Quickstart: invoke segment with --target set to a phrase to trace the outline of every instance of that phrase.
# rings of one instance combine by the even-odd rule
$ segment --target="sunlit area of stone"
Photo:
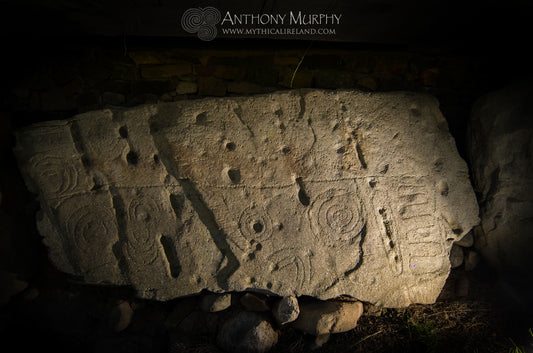
[[[254,291],[284,296],[310,296],[326,300],[343,295],[387,307],[403,307],[413,303],[434,303],[449,273],[452,243],[462,238],[478,221],[478,207],[468,176],[467,164],[460,158],[436,99],[428,95],[405,92],[371,94],[355,91],[300,90],[245,97],[212,98],[88,112],[63,121],[54,121],[33,125],[18,133],[16,153],[28,188],[39,195],[41,207],[37,222],[52,261],[60,270],[92,283],[133,286],[140,298],[166,300],[202,292]]]

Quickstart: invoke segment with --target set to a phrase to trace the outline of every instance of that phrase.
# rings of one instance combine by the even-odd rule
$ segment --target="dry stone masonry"
[[[304,90],[279,92],[252,97],[216,98],[141,106],[135,108],[96,111],[78,115],[69,120],[41,123],[19,132],[16,153],[28,187],[39,196],[42,209],[38,216],[38,227],[49,250],[49,256],[58,268],[87,282],[134,286],[140,297],[163,300],[201,292],[256,291],[285,296],[310,295],[324,300],[344,295],[389,307],[402,307],[414,303],[434,303],[450,270],[449,253],[453,242],[466,234],[478,221],[478,209],[465,163],[458,155],[436,100],[429,96],[405,92],[374,94],[351,91]]]

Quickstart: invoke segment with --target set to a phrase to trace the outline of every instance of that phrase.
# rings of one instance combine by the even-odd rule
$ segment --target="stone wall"
[[[7,74],[12,77],[4,92],[6,108],[17,115],[16,125],[57,118],[67,118],[77,113],[110,106],[131,106],[159,101],[174,101],[209,96],[245,95],[292,88],[354,88],[371,91],[409,90],[429,93],[436,96],[462,151],[463,137],[471,103],[486,87],[482,60],[478,57],[448,49],[361,46],[302,42],[298,43],[261,42],[243,45],[236,42],[221,42],[202,47],[192,42],[162,43],[118,41],[118,40],[47,49],[37,62],[25,55],[12,65],[22,67]]]

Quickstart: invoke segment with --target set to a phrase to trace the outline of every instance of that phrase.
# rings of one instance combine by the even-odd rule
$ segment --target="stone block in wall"
[[[248,82],[242,81],[230,81],[226,83],[228,93],[232,93],[244,95],[256,94],[260,93],[264,93],[275,90],[275,88],[270,88],[266,87],[256,84]]]
[[[279,78],[279,72],[275,67],[262,65],[248,65],[246,72],[245,80],[251,82],[259,84],[264,86],[268,86],[273,87],[277,85]]]
[[[213,77],[204,77],[202,76],[198,78],[198,94],[205,96],[224,96],[226,93],[226,85],[224,81],[220,79]]]
[[[141,80],[132,85],[132,92],[134,95],[141,94],[148,94],[161,95],[175,90],[175,86],[171,80]]]
[[[179,94],[194,94],[198,92],[198,86],[196,82],[179,81],[176,87],[176,93]]]
[[[317,70],[314,75],[315,79],[315,87],[320,88],[327,88],[331,89],[336,88],[342,89],[343,88],[353,88],[355,84],[354,77],[349,72],[340,70],[332,69],[325,69],[323,70]]]
[[[454,241],[462,238],[478,221],[478,209],[465,162],[459,156],[434,97],[406,92],[373,94],[351,91],[296,90],[249,97],[210,98],[85,113],[66,120],[33,125],[18,133],[16,153],[28,188],[39,195],[41,210],[36,218],[51,260],[59,269],[87,282],[132,286],[142,298],[166,300],[208,290],[216,293],[251,290],[283,296],[311,296],[326,300],[344,295],[388,307],[402,307],[414,303],[433,303],[437,297],[450,271],[449,253]]]
[[[243,80],[246,74],[246,70],[245,67],[239,66],[226,65],[222,66],[223,65],[217,65],[212,68],[212,75],[215,77],[228,80]]]
[[[155,64],[165,64],[171,61],[171,57],[168,53],[160,51],[156,51],[152,50],[152,51],[135,50],[130,52],[129,50],[128,55],[133,61],[136,65]]]
[[[145,79],[153,79],[157,80],[166,79],[170,79],[171,77],[175,77],[192,73],[192,64],[188,62],[182,61],[184,62],[176,62],[171,64],[157,65],[143,65],[140,67],[141,77]]]
[[[305,68],[312,69],[326,70],[335,68],[337,69],[342,68],[344,64],[343,60],[340,56],[336,55],[320,54],[307,54],[304,58],[302,62],[301,67]]]
[[[312,71],[300,69],[297,70],[288,68],[284,68],[281,73],[281,76],[279,84],[284,87],[293,88],[309,88],[313,87],[314,76]]]

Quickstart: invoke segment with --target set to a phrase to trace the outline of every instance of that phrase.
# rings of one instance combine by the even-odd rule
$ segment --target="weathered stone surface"
[[[126,329],[130,325],[134,312],[134,311],[130,304],[126,301],[118,301],[112,308],[109,317],[109,324],[112,329],[116,332],[120,332]]]
[[[456,268],[462,265],[464,260],[464,256],[463,249],[462,247],[457,245],[458,244],[454,244],[451,249],[450,254],[450,260],[451,266],[452,268]]]
[[[489,94],[479,99],[474,106],[471,117],[470,154],[473,178],[479,196],[482,231],[476,232],[476,247],[491,265],[501,271],[521,276],[525,275],[532,279],[533,258],[530,253],[533,246],[533,169],[533,111],[531,107],[533,92],[531,82],[508,87]]]
[[[289,297],[284,297],[279,300],[276,304],[273,309],[273,314],[279,324],[282,325],[295,321],[297,319],[300,312],[298,301],[296,297],[292,296],[287,296]]]
[[[468,251],[465,256],[464,263],[465,261],[465,270],[468,271],[472,271],[476,268],[479,263],[480,259],[480,257],[478,253],[474,251]]]
[[[278,335],[269,322],[264,317],[257,313],[253,312],[240,312],[225,322],[222,326],[217,336],[217,343],[219,347],[228,352],[261,353],[269,351],[278,341]]]
[[[400,307],[415,303],[432,303],[438,295],[450,270],[449,253],[452,244],[476,225],[478,209],[464,161],[458,155],[435,98],[405,92],[372,94],[354,91],[301,90],[250,97],[217,98],[142,106],[125,110],[105,110],[81,114],[69,120],[37,124],[18,133],[17,156],[28,187],[39,195],[42,207],[37,223],[49,251],[49,256],[58,268],[90,282],[134,286],[140,297],[164,300],[197,293],[205,289],[215,292],[254,290],[285,296],[309,295],[324,299],[347,295],[383,306]]]
[[[360,302],[314,301],[313,301],[312,302],[300,303],[300,313],[298,319],[290,325],[295,328],[309,334],[320,336],[349,331],[356,327],[357,322],[363,311],[363,304]]]
[[[230,307],[231,305],[232,296],[230,292],[225,294],[208,294],[203,296],[200,300],[200,307],[203,311],[208,312],[217,312],[222,311]]]
[[[472,247],[474,244],[474,238],[473,231],[472,231],[467,234],[461,239],[455,242],[454,245],[457,245],[463,247]]]

